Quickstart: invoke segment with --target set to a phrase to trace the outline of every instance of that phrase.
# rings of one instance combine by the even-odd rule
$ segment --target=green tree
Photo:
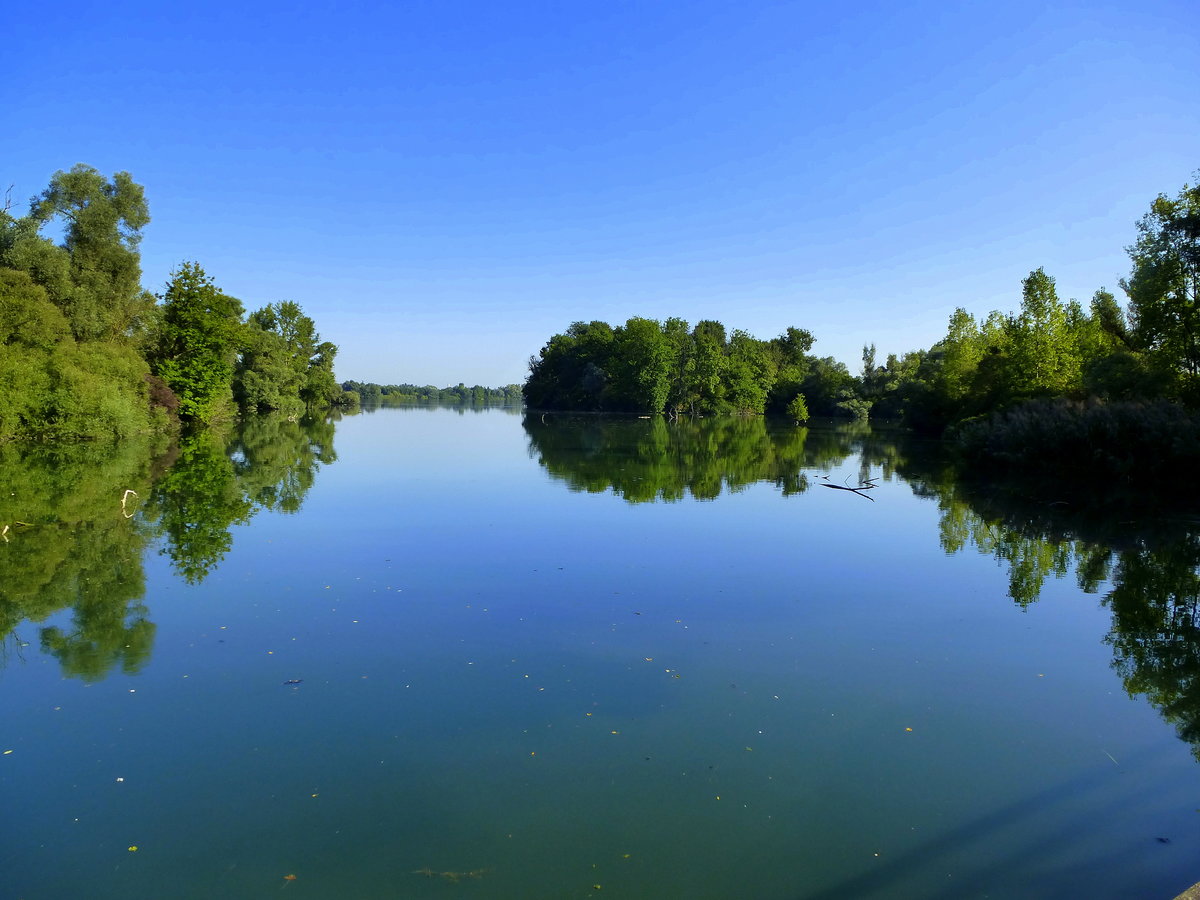
[[[815,341],[811,333],[805,330],[789,326],[784,333],[771,341],[770,345],[776,358],[776,375],[775,382],[768,397],[768,410],[786,413],[787,405],[801,389],[804,381],[811,372],[811,357],[808,355]]]
[[[164,295],[163,321],[159,346],[154,363],[154,370],[169,386],[179,398],[181,416],[207,423],[228,416],[232,410],[232,382],[237,355],[243,341],[242,304],[238,300],[223,293],[197,263],[185,262],[173,273]]]
[[[46,190],[32,201],[28,225],[24,226],[13,246],[8,265],[24,261],[36,276],[41,275],[52,300],[61,306],[78,341],[132,337],[147,309],[153,305],[153,297],[142,289],[139,247],[142,229],[150,220],[142,186],[135,183],[127,172],[117,172],[110,181],[92,167],[80,164],[67,171],[56,172]],[[67,281],[63,279],[62,257],[38,242],[37,230],[55,220],[64,226]]]
[[[726,378],[728,387],[726,394],[730,407],[737,412],[761,415],[765,410],[768,394],[774,386],[778,369],[777,362],[768,344],[757,340],[743,330],[734,330],[729,342]]]
[[[1151,205],[1150,211],[1137,223],[1138,239],[1128,249],[1133,265],[1131,275],[1120,283],[1130,298],[1137,342],[1163,358],[1168,366],[1183,372],[1193,379],[1200,375],[1200,185],[1199,181],[1194,187],[1186,184],[1174,199],[1160,194]]]
[[[1039,268],[1022,281],[1022,303],[1019,315],[1010,321],[1009,330],[1012,343],[1013,379],[1013,393],[1020,395],[1063,395],[1077,386],[1079,381],[1079,361],[1068,324],[1067,310],[1057,296],[1054,279]]]
[[[341,404],[342,392],[333,371],[334,360],[338,349],[333,343],[326,341],[317,344],[314,354],[309,359],[305,374],[305,379],[300,395],[309,410],[323,410]]]
[[[614,377],[614,396],[620,408],[638,412],[661,413],[665,406],[670,386],[670,375],[675,366],[671,357],[672,347],[664,335],[660,323],[651,319],[633,317],[614,332],[612,367]]]

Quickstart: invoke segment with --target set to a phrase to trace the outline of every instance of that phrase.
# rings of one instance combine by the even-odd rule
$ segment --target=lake
[[[313,425],[256,419],[227,439],[206,435],[171,449],[0,448],[0,722],[0,895],[16,898],[398,898],[750,898],[1171,897],[1200,878],[1200,631],[1200,526],[1193,520],[1099,520],[1048,496],[1021,497],[955,483],[934,448],[864,424],[796,426],[753,419],[623,419],[528,415],[510,410],[385,409]]]

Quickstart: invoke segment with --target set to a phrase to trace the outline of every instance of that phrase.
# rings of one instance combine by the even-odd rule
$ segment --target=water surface
[[[131,451],[99,460],[4,449],[0,520],[12,524],[0,549],[0,626],[6,634],[0,684],[1,865],[11,897],[288,897],[707,898],[1172,896],[1197,878],[1200,643],[1193,628],[1200,558],[1194,524],[1078,521],[1047,497],[1025,506],[953,484],[928,450],[862,427],[798,427],[741,419],[672,422],[393,408],[317,426],[255,421],[229,441],[192,440],[165,457]]]

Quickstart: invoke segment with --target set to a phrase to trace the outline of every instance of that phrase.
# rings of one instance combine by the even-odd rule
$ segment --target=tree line
[[[452,387],[438,388],[432,385],[419,386],[411,384],[387,385],[349,380],[341,383],[342,390],[356,395],[362,406],[443,405],[505,406],[518,406],[523,401],[522,386],[514,384],[494,388],[477,385],[469,387],[462,383]]]
[[[197,262],[184,262],[172,273],[163,293],[157,296],[142,287],[139,245],[150,216],[143,188],[124,171],[109,178],[83,164],[55,173],[45,191],[31,199],[28,214],[16,216],[8,200],[0,211],[0,439],[112,439],[173,430],[181,423],[210,424],[243,413],[275,411],[296,415],[350,402],[332,376],[336,345],[322,341],[311,318],[290,300],[272,304],[246,315],[242,303],[219,288]],[[45,232],[62,233],[58,241]]]
[[[1054,278],[1039,267],[1022,280],[1019,310],[1008,313],[996,311],[979,320],[962,307],[951,315],[945,336],[929,349],[889,356],[879,365],[874,345],[864,347],[862,372],[856,376],[835,359],[812,356],[813,334],[797,327],[765,342],[737,329],[728,335],[720,322],[704,321],[691,328],[685,320],[632,318],[617,328],[600,321],[574,323],[531,357],[523,395],[531,408],[659,414],[780,413],[802,421],[807,415],[898,419],[918,429],[935,432],[1034,401],[1058,400],[1076,403],[1078,415],[1088,416],[1086,400],[1132,404],[1168,402],[1194,409],[1200,404],[1200,184],[1183,188],[1176,197],[1160,195],[1137,225],[1136,240],[1128,249],[1133,270],[1119,285],[1128,299],[1124,306],[1104,287],[1096,291],[1088,304],[1059,298]]]

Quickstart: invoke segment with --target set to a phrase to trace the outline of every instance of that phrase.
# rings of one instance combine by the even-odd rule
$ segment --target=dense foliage
[[[108,179],[91,167],[79,165],[54,174],[48,187],[31,201],[28,214],[18,217],[0,209],[0,442],[15,438],[111,440],[172,430],[179,422],[210,423],[243,412],[278,410],[292,415],[348,402],[332,375],[335,345],[320,341],[312,321],[293,303],[272,304],[243,320],[242,303],[220,290],[197,263],[185,261],[173,275],[160,298],[142,288],[139,248],[142,228],[151,221],[143,190],[125,171]],[[62,233],[59,243],[42,233],[47,231]]]
[[[799,395],[812,415],[856,415],[861,412],[851,373],[836,360],[808,355],[814,339],[807,331],[794,328],[767,342],[738,329],[728,335],[722,322],[703,320],[690,329],[686,321],[674,317],[663,322],[633,317],[616,329],[603,321],[573,323],[565,334],[555,335],[529,363],[530,373],[524,387],[525,401],[531,408],[681,414],[786,412]]]

